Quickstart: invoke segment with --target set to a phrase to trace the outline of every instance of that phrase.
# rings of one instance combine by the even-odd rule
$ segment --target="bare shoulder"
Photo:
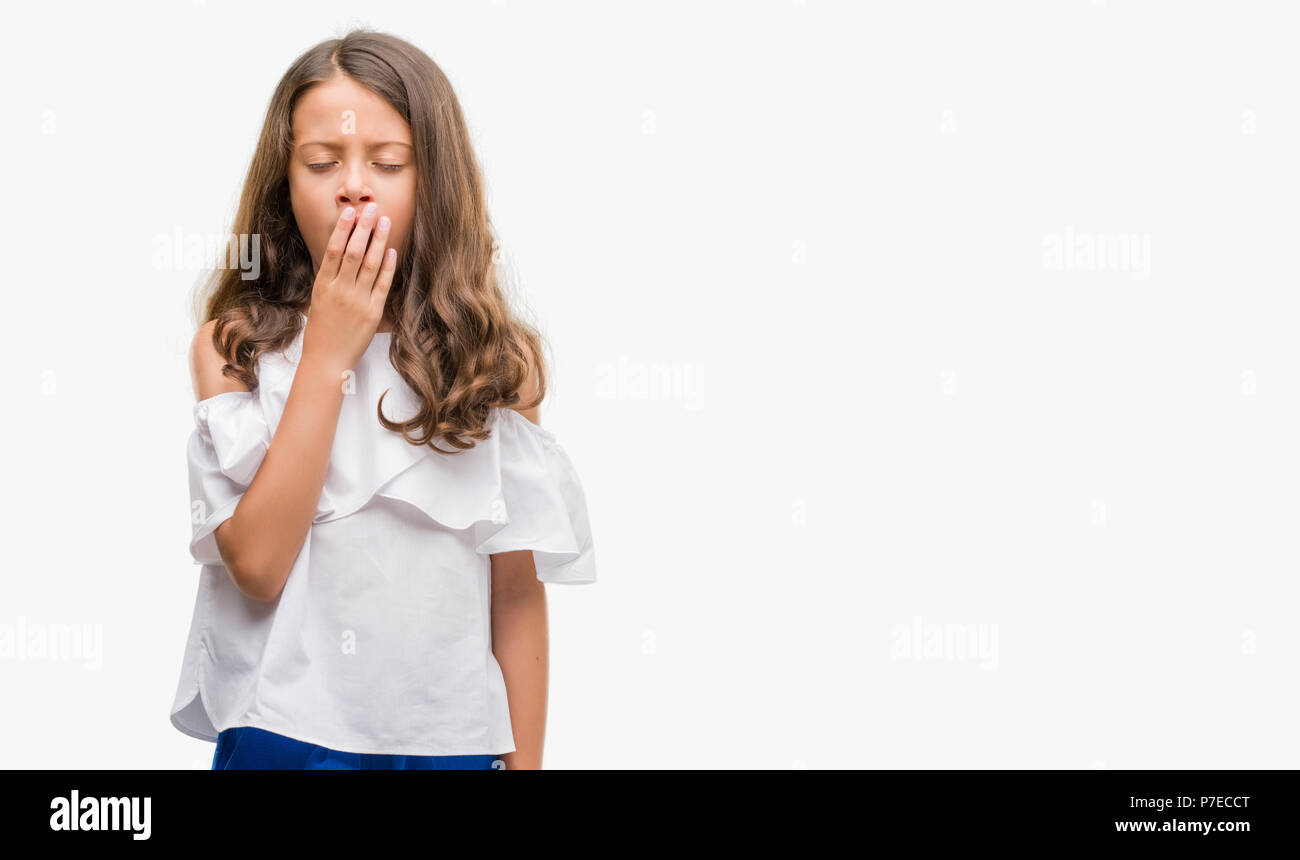
[[[237,380],[224,375],[222,371],[226,361],[213,343],[213,334],[216,323],[215,319],[202,324],[196,333],[190,349],[190,370],[197,400],[203,400],[221,393],[250,390]]]
[[[537,370],[532,361],[530,361],[528,375],[518,392],[520,405],[529,403],[537,398],[539,391],[539,386]],[[540,425],[540,404],[529,408],[515,410],[535,424]]]

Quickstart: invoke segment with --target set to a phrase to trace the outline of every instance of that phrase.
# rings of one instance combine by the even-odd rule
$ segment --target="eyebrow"
[[[327,141],[308,141],[296,145],[296,149],[314,145],[333,149],[337,149],[341,148],[339,144]],[[388,141],[371,144],[370,148],[375,149],[387,146],[401,146],[409,149],[413,149],[412,145],[408,143],[400,141]]]

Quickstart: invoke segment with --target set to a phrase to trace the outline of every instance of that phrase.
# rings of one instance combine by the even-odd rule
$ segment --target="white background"
[[[83,625],[103,635],[99,649],[71,659],[0,658],[0,766],[12,768],[210,768],[213,749],[168,724],[195,594],[184,452],[194,398],[186,362],[197,269],[156,265],[155,237],[226,232],[274,84],[300,52],[355,25],[392,32],[422,47],[447,73],[463,104],[488,184],[490,215],[552,349],[551,390],[541,413],[584,477],[600,582],[550,588],[551,687],[547,768],[1263,768],[1300,766],[1296,683],[1297,533],[1300,426],[1295,255],[1300,124],[1293,9],[1280,2],[520,2],[402,3],[284,3],[20,4],[9,10],[3,160],[5,421],[0,643],[38,625]],[[1103,267],[1048,251],[1066,238],[1130,237],[1146,254]],[[946,634],[974,634],[974,653]]]

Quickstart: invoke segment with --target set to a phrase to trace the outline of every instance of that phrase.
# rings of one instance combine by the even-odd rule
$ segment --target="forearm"
[[[547,703],[548,675],[548,648],[547,611],[544,586],[539,584],[538,588],[519,595],[506,598],[494,596],[492,607],[492,647],[505,679],[515,747],[515,751],[503,756],[507,769],[541,769],[542,763]]]
[[[327,360],[304,355],[299,363],[282,416],[262,462],[231,517],[215,531],[219,549],[234,580],[243,592],[258,600],[273,600],[281,592],[311,525],[326,476],[343,397],[340,369]]]

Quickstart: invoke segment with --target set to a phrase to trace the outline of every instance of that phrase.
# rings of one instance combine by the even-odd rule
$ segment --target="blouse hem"
[[[248,727],[270,732],[302,742],[339,752],[369,755],[440,756],[483,755],[499,756],[516,751],[513,743],[508,745],[510,749],[503,749],[497,752],[485,752],[476,749],[462,750],[452,748],[448,751],[431,752],[417,751],[413,748],[400,749],[388,748],[382,751],[370,749],[361,750],[331,745],[318,737],[301,733],[295,730],[255,720],[236,720],[236,724],[215,730],[217,735],[228,728]],[[189,737],[215,744],[219,738],[192,729],[179,721],[177,717],[189,704],[170,715],[170,723],[178,730]],[[195,698],[202,700],[201,692],[195,691]]]
[[[490,755],[497,757],[516,751],[512,743],[510,749],[499,752],[483,752],[479,750],[428,753],[424,752],[386,750],[382,752],[364,750],[348,749],[331,745],[320,740],[291,730],[269,726],[256,721],[246,720],[226,728],[254,728],[274,733],[305,743],[326,748],[336,752],[365,755],[392,755],[430,757],[478,755]]]
[[[249,727],[271,732],[303,742],[340,752],[356,754],[378,755],[434,756],[489,755],[500,756],[516,750],[513,740],[501,746],[509,748],[487,754],[480,750],[446,747],[437,752],[420,751],[414,748],[377,750],[371,749],[362,750],[333,745],[317,736],[304,734],[296,730],[260,719],[237,718],[233,725],[217,728],[218,721],[212,719],[203,690],[202,665],[196,667],[198,677],[194,682],[190,692],[178,707],[174,707],[169,717],[172,726],[189,737],[215,744],[221,731],[235,727]],[[180,720],[180,715],[194,708],[197,702],[207,726],[195,728]],[[211,733],[206,732],[207,727],[211,727]]]

